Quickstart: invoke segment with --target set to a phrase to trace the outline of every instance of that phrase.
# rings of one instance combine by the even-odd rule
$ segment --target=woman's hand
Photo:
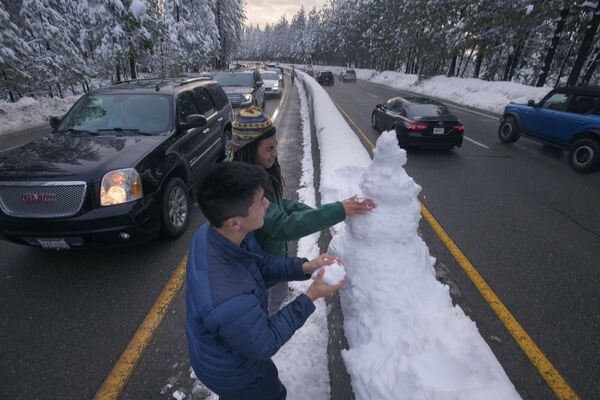
[[[365,215],[378,206],[371,198],[366,198],[360,201],[356,195],[348,199],[342,201],[346,216],[361,215]]]
[[[324,266],[333,264],[337,260],[341,265],[341,260],[337,257],[326,254],[322,254],[312,260],[305,262],[302,267],[305,274],[311,274],[315,271]]]

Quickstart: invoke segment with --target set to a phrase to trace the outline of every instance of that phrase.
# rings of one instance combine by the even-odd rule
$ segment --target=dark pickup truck
[[[222,88],[214,80],[197,79],[135,80],[100,89],[82,96],[63,118],[51,118],[52,132],[46,136],[0,155],[0,239],[49,249],[130,244],[148,241],[161,232],[167,237],[179,237],[188,225],[191,202],[190,197],[204,171],[210,164],[223,158],[231,130],[232,109]]]

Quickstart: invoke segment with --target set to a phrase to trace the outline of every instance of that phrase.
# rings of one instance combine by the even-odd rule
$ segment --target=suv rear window
[[[354,70],[346,70],[345,73],[347,75],[356,75]]]

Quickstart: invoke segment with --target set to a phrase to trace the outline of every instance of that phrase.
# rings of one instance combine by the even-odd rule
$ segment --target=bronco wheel
[[[184,181],[176,177],[170,180],[166,185],[163,192],[162,203],[162,232],[165,237],[174,238],[181,236],[185,232],[189,219],[189,195],[187,186]]]
[[[597,171],[600,167],[600,143],[593,139],[589,138],[585,138],[576,141],[571,147],[568,154],[569,165],[576,171],[580,173],[591,173]]]
[[[514,143],[519,139],[520,135],[517,129],[516,123],[513,117],[506,117],[500,126],[498,130],[498,134],[499,140],[503,143]]]
[[[375,113],[372,113],[371,120],[371,125],[375,130],[379,131],[378,127],[377,126],[376,116]]]

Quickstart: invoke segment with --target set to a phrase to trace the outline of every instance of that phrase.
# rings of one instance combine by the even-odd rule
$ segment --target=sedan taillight
[[[458,132],[464,132],[464,126],[462,125],[455,125],[450,128]]]
[[[429,127],[429,125],[424,123],[417,123],[410,121],[404,120],[406,121],[403,121],[404,126],[409,130],[414,131],[423,132],[421,131],[426,131]]]

